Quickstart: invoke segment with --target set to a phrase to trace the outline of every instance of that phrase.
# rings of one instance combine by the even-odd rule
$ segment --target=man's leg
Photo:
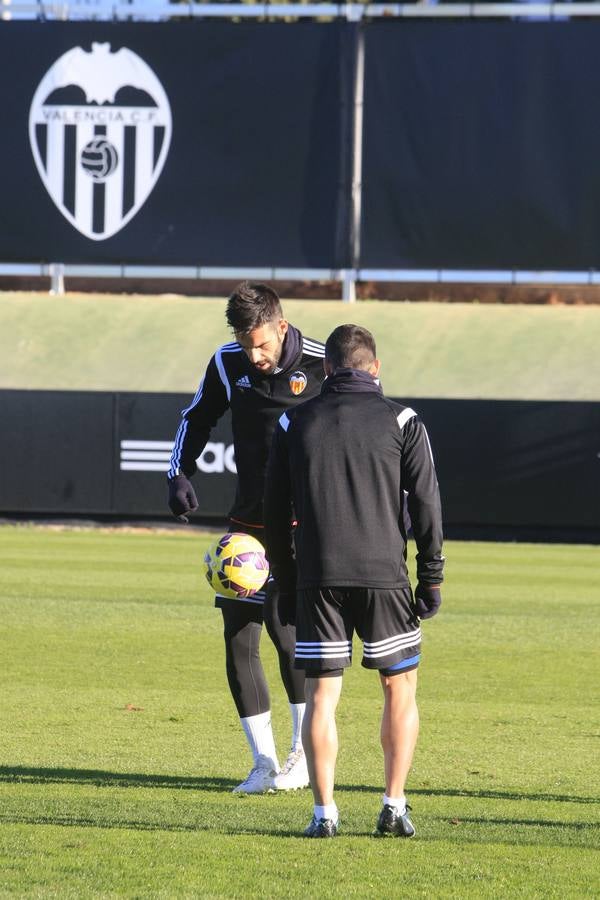
[[[303,671],[294,667],[296,630],[293,624],[295,610],[286,607],[296,599],[288,595],[281,596],[276,584],[271,581],[267,588],[264,606],[264,623],[278,654],[280,673],[289,702],[292,721],[292,735],[289,754],[280,771],[274,780],[274,787],[278,790],[292,790],[308,786],[309,779],[303,747],[301,730],[305,709],[305,679]]]
[[[332,676],[307,677],[306,684],[307,705],[302,730],[303,740],[314,801],[314,811],[313,820],[305,833],[312,837],[333,836],[337,827],[338,813],[333,797],[338,742],[335,715],[342,687],[342,677],[341,672]],[[332,834],[317,833],[321,823],[321,831],[331,829]],[[332,823],[332,828],[324,823]]]
[[[236,602],[222,607],[226,656],[226,669],[229,686],[245,733],[252,752],[254,765],[248,777],[233,791],[243,793],[262,793],[272,787],[272,780],[279,768],[271,725],[270,701],[268,689],[259,653],[259,647],[262,628],[260,608]]]
[[[411,765],[419,729],[419,718],[416,700],[417,672],[416,668],[404,673],[380,675],[384,696],[384,707],[381,726],[381,741],[384,753],[385,781],[386,787],[382,812],[379,819],[376,833],[410,837],[414,835],[414,827],[406,815],[405,785]]]

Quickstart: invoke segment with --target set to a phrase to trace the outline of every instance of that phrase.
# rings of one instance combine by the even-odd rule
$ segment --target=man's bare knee
[[[409,671],[392,675],[386,674],[380,674],[380,677],[384,694],[396,697],[404,697],[408,699],[416,697],[417,681],[417,668]]]

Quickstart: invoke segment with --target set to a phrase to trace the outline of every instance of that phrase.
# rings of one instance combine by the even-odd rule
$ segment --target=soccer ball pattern
[[[104,137],[100,137],[92,140],[86,144],[81,153],[81,165],[86,172],[94,181],[99,182],[105,181],[116,170],[118,163],[118,156],[116,148]]]
[[[208,549],[204,556],[205,574],[209,583],[217,593],[230,598],[243,599],[250,597],[262,588],[268,576],[269,566],[263,547],[257,539],[246,534],[233,532],[226,534]]]

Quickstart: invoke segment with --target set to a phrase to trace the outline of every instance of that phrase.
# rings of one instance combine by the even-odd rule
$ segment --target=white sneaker
[[[294,790],[304,788],[309,786],[309,777],[305,754],[303,748],[292,749],[289,754],[287,759],[279,773],[273,778],[273,788],[276,790]]]
[[[277,764],[271,759],[265,755],[259,754],[252,769],[245,780],[240,784],[233,788],[233,793],[247,794],[262,794],[274,789],[274,777],[276,773]]]

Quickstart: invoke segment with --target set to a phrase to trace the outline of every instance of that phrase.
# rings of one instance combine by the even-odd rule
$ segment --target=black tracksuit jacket
[[[278,371],[266,376],[251,364],[245,352],[237,342],[228,343],[219,348],[211,358],[197,392],[190,406],[183,410],[182,419],[175,440],[168,478],[182,473],[189,477],[197,471],[196,460],[206,445],[212,428],[227,409],[231,409],[234,450],[238,479],[236,495],[230,516],[241,523],[261,527],[263,523],[263,500],[265,471],[272,438],[278,420],[283,412],[318,394],[325,375],[323,369],[324,344],[304,336],[290,324],[284,342]]]
[[[403,519],[405,492],[417,549],[417,577],[421,583],[440,584],[443,570],[441,509],[438,485],[428,437],[424,426],[414,411],[384,397],[377,381],[366,372],[342,368],[324,382],[320,395],[285,413],[279,421],[270,454],[265,491],[265,538],[273,574],[283,589],[291,589],[295,576],[297,587],[353,586],[392,589],[409,585],[406,561],[406,532]],[[293,535],[289,524],[293,512],[298,523]]]

